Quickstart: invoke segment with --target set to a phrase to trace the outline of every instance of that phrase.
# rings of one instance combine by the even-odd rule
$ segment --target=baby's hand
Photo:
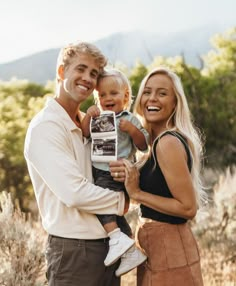
[[[125,119],[120,119],[119,127],[121,131],[126,132],[130,132],[131,128],[132,130],[133,124],[131,122]]]
[[[100,111],[98,107],[95,105],[91,106],[87,109],[87,110],[86,114],[91,117],[94,118],[100,115]]]

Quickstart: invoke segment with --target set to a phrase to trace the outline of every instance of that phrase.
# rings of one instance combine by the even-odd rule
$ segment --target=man
[[[123,192],[115,192],[96,186],[92,183],[92,177],[90,155],[90,144],[82,135],[80,124],[83,114],[80,110],[80,105],[93,91],[96,85],[98,76],[106,64],[106,59],[100,51],[92,44],[82,42],[75,44],[71,44],[62,49],[58,57],[57,72],[57,89],[55,97],[48,100],[44,108],[34,117],[29,126],[26,137],[24,152],[35,193],[43,226],[49,235],[46,249],[47,271],[46,276],[50,285],[61,286],[116,286],[120,285],[120,279],[113,274],[118,266],[116,263],[109,267],[105,267],[104,262],[108,249],[108,239],[106,233],[95,214],[112,214],[123,215],[125,201]]]

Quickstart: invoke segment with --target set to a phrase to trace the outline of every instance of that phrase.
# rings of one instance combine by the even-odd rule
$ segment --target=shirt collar
[[[131,113],[127,110],[124,110],[120,112],[121,113],[116,114],[117,119],[118,118],[125,114],[129,115]]]
[[[54,112],[61,118],[68,129],[72,131],[72,130],[79,129],[79,127],[72,121],[70,117],[66,111],[55,99],[56,98],[47,98],[46,105],[48,107]]]

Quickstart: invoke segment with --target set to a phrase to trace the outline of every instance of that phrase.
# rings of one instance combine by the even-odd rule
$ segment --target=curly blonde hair
[[[60,79],[60,78],[58,74],[58,69],[62,64],[65,68],[69,66],[73,58],[81,54],[86,54],[92,56],[95,60],[99,67],[99,72],[103,72],[104,68],[107,64],[107,59],[98,48],[94,45],[90,43],[86,42],[78,42],[74,43],[71,43],[61,49],[58,56],[56,69],[57,83]]]

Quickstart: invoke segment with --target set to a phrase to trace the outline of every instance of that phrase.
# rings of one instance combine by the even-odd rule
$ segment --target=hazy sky
[[[0,51],[0,63],[8,62],[13,60],[33,53],[51,48],[58,48],[69,42],[77,40],[95,41],[96,40],[117,32],[124,32],[141,29],[162,34],[175,32],[218,23],[229,23],[229,28],[236,24],[236,0],[0,0],[0,34],[1,38]]]

